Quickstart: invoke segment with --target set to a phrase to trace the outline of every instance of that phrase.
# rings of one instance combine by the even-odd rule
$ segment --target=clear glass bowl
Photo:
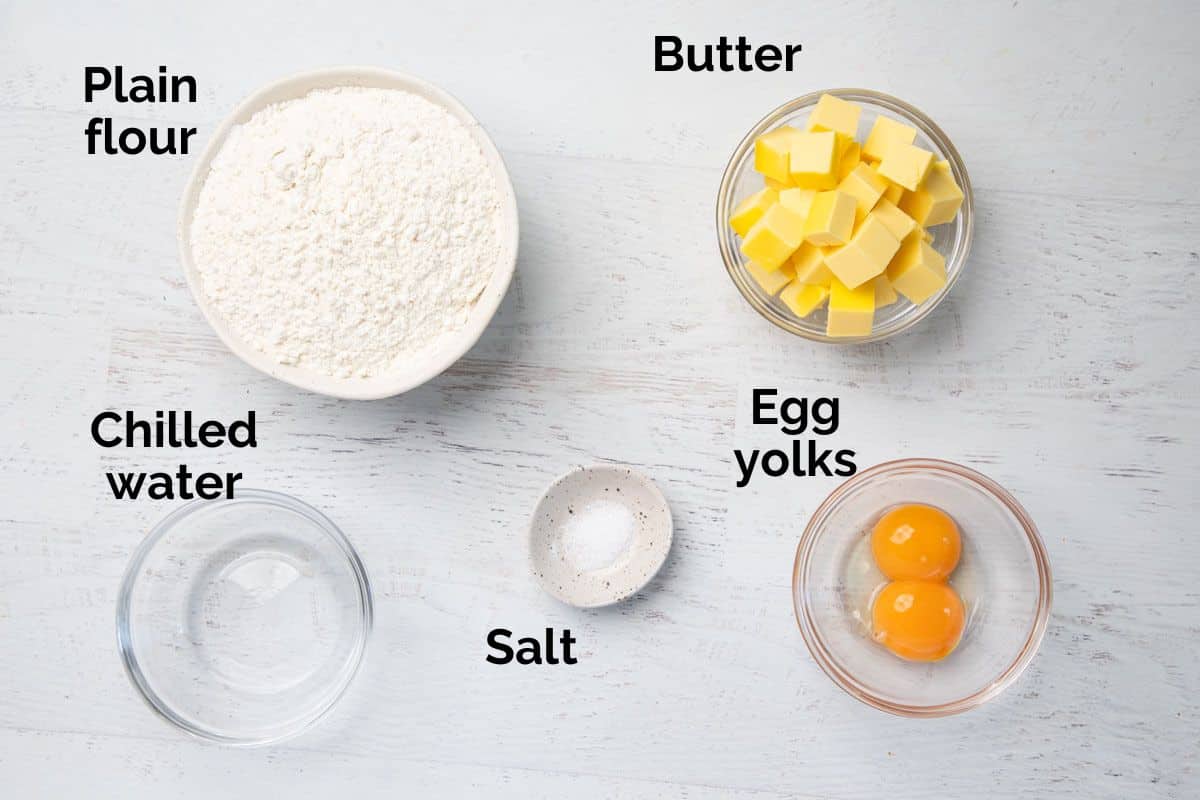
[[[719,245],[728,274],[744,298],[766,319],[787,331],[814,341],[840,343],[857,343],[878,341],[907,330],[929,314],[948,293],[961,273],[971,245],[973,228],[973,199],[971,185],[960,155],[944,132],[928,117],[916,108],[894,97],[867,89],[834,89],[809,94],[780,106],[757,123],[739,143],[725,169],[718,194],[716,216]],[[821,95],[828,93],[856,103],[863,109],[860,117],[858,139],[863,142],[878,116],[887,116],[912,126],[918,130],[915,144],[934,152],[938,160],[949,160],[954,177],[964,194],[962,206],[954,221],[928,229],[934,236],[932,245],[946,260],[947,284],[936,294],[917,306],[900,296],[896,303],[877,311],[871,334],[858,337],[830,337],[826,335],[826,311],[821,309],[804,318],[797,317],[776,297],[772,297],[762,290],[746,270],[745,260],[740,251],[740,239],[729,225],[729,217],[739,202],[763,186],[763,179],[753,168],[755,138],[784,124],[795,123],[800,128]]]
[[[326,516],[298,500],[272,492],[242,489],[234,500],[192,501],[163,519],[139,546],[127,570],[118,596],[117,633],[121,657],[133,684],[159,715],[191,734],[224,744],[253,745],[279,741],[304,731],[334,706],[358,670],[372,623],[372,599],[365,569],[349,541]]]
[[[1038,531],[1020,504],[998,484],[970,469],[949,462],[925,459],[911,459],[884,463],[857,474],[834,491],[814,513],[799,542],[793,573],[793,596],[796,618],[807,646],[820,667],[847,693],[881,710],[908,717],[938,717],[967,711],[1000,694],[1028,665],[1040,645],[1048,619],[1052,595],[1050,566]],[[943,509],[955,519],[962,532],[963,548],[960,563],[949,581],[963,599],[968,618],[961,642],[949,656],[938,662],[910,662],[898,657],[871,639],[869,606],[873,594],[886,580],[873,563],[868,540],[873,523],[890,508],[903,503],[925,503]]]

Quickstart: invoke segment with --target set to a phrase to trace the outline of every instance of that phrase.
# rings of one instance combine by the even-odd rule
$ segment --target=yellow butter
[[[887,268],[887,278],[897,291],[915,304],[922,303],[942,288],[947,282],[944,259],[932,246],[921,237],[913,236],[904,242]]]
[[[886,180],[880,176],[872,166],[860,163],[847,175],[839,183],[837,189],[854,197],[856,204],[855,218],[856,222],[861,222],[879,201],[888,184]]]
[[[800,283],[828,286],[833,276],[828,267],[824,262],[824,251],[819,246],[804,242],[793,255],[789,262],[795,270],[795,280]]]
[[[848,175],[862,162],[861,157],[861,147],[857,141],[852,140],[843,148],[839,158],[837,176],[839,181],[844,179]]]
[[[770,206],[779,200],[779,193],[769,188],[765,188],[746,198],[735,208],[730,217],[730,225],[738,235],[745,236],[753,224],[759,220]]]
[[[933,153],[910,144],[894,142],[887,147],[885,155],[879,164],[878,171],[880,175],[910,191],[915,191],[930,171],[933,161]]]
[[[899,204],[900,208],[924,226],[934,226],[952,221],[957,214],[964,198],[963,193],[956,183],[948,162],[942,161],[934,165],[916,191],[906,191]]]
[[[829,305],[827,320],[827,335],[834,337],[861,336],[869,335],[872,329],[875,304],[874,291],[874,284],[869,282],[856,289],[850,289],[835,278],[830,287]]]
[[[853,231],[856,203],[853,197],[843,192],[832,190],[817,193],[813,200],[811,209],[803,227],[804,239],[809,243],[820,246],[840,245],[848,241]]]
[[[768,270],[778,269],[800,245],[804,238],[804,218],[780,203],[776,203],[768,208],[762,216],[749,230],[743,239],[741,251],[749,260]]]
[[[857,104],[829,94],[822,94],[809,117],[808,128],[815,131],[831,131],[843,134],[852,138],[856,136],[861,109]]]
[[[785,125],[759,136],[755,142],[755,156],[754,169],[765,177],[783,183],[789,182],[789,152],[793,136],[800,133],[798,129]]]
[[[875,304],[876,308],[882,308],[890,305],[896,302],[899,296],[885,274],[881,274],[872,279],[875,296]]]
[[[955,220],[965,198],[949,164],[916,143],[918,129],[888,117],[876,117],[864,142],[855,139],[862,116],[859,105],[828,94],[820,96],[802,130],[784,124],[755,140],[754,167],[762,176],[764,188],[739,202],[730,216],[730,227],[742,237],[741,248],[750,278],[767,294],[779,297],[792,313],[804,318],[828,303],[827,334],[836,337],[862,337],[871,334],[876,308],[886,308],[904,297],[915,304],[924,303],[948,283],[944,259],[932,246],[933,235],[926,228]]]
[[[879,116],[875,121],[866,141],[862,148],[864,156],[876,162],[883,160],[889,146],[893,143],[906,144],[910,145],[914,142],[917,132],[915,128],[906,125],[888,117]]]
[[[788,188],[778,193],[778,201],[783,205],[794,211],[802,217],[806,219],[810,211],[813,199],[816,194],[815,190],[792,188]]]
[[[887,225],[874,216],[868,216],[854,233],[850,241],[844,246],[826,255],[824,261],[838,281],[851,289],[859,287],[884,271],[900,247],[900,241],[894,237]]]
[[[806,317],[825,303],[829,296],[829,289],[824,286],[792,282],[781,292],[780,298],[794,314],[800,317]]]
[[[838,150],[838,142],[835,132],[824,131],[799,133],[790,137],[789,164],[790,181],[796,186],[801,188],[823,190],[833,189],[837,182],[836,171]]]
[[[746,263],[746,269],[756,283],[769,295],[773,296],[794,280],[794,269],[787,263],[776,269],[769,270],[753,262]]]
[[[911,217],[886,198],[881,198],[872,210],[869,215],[875,217],[887,226],[889,230],[897,240],[902,241],[908,237],[918,227],[918,223]]]

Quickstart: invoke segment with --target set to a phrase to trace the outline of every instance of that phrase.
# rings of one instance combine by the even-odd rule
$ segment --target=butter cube
[[[868,216],[854,233],[848,244],[825,256],[825,262],[837,280],[853,290],[885,271],[900,247],[900,241],[894,237],[887,225],[874,216]]]
[[[763,181],[764,187],[772,189],[778,192],[793,186],[791,184],[776,180],[772,178],[764,176]]]
[[[832,132],[808,132],[795,134],[790,139],[791,145],[789,153],[789,173],[791,182],[797,187],[809,189],[826,190],[834,188],[837,182],[836,174],[838,147],[836,134]]]
[[[880,175],[910,191],[915,191],[929,172],[933,162],[933,153],[910,144],[894,142],[887,147],[886,154],[880,162],[878,169]]]
[[[855,218],[856,223],[861,222],[879,201],[888,184],[870,165],[860,163],[839,183],[837,189],[854,197],[856,204]]]
[[[885,274],[882,274],[872,279],[875,295],[875,305],[877,309],[889,306],[897,301],[899,296]]]
[[[871,334],[875,304],[874,285],[871,281],[855,289],[849,288],[835,278],[830,287],[829,305],[827,321],[827,335],[834,337],[865,336]]]
[[[780,203],[776,203],[770,207],[745,235],[741,247],[741,252],[751,261],[769,270],[778,269],[803,242],[805,219]]]
[[[956,183],[948,162],[944,161],[935,164],[919,187],[914,191],[906,192],[899,204],[900,208],[924,226],[932,226],[949,222],[955,218],[963,201],[964,195]]]
[[[911,217],[886,198],[881,198],[869,215],[877,218],[886,225],[895,238],[900,241],[904,240],[918,227],[918,223]]]
[[[848,175],[861,163],[861,147],[857,141],[850,140],[840,153],[837,174],[839,181],[844,179]]]
[[[947,282],[944,259],[930,244],[920,237],[912,236],[904,242],[889,265],[886,274],[889,281],[896,290],[916,305],[923,302],[942,288]]]
[[[883,198],[888,200],[894,204],[899,204],[903,196],[905,191],[903,187],[888,181],[888,185],[883,194]]]
[[[773,296],[794,280],[794,270],[790,264],[785,264],[776,269],[769,270],[753,262],[749,262],[745,265],[747,271],[758,285],[769,295]]]
[[[825,303],[829,296],[830,289],[824,286],[805,284],[794,282],[781,291],[780,298],[793,313],[800,317],[806,317]]]
[[[916,129],[884,116],[879,116],[875,121],[866,141],[863,147],[864,156],[876,162],[883,160],[890,145],[896,143],[911,145],[914,141],[917,133]]]
[[[809,243],[820,246],[840,245],[848,241],[853,231],[856,202],[849,194],[834,190],[818,192],[813,200],[812,207],[803,228],[804,238]]]
[[[791,258],[789,262],[795,270],[795,281],[801,283],[828,286],[833,276],[828,267],[824,262],[824,252],[821,247],[804,242]]]
[[[779,200],[779,193],[769,188],[765,188],[746,198],[735,208],[730,217],[730,225],[737,234],[744,237],[754,223],[760,219],[769,207]]]
[[[813,199],[816,194],[816,190],[793,188],[789,188],[779,192],[778,199],[781,204],[794,211],[802,217],[806,219],[810,211]]]
[[[759,136],[755,142],[755,160],[754,167],[756,171],[768,178],[784,183],[789,182],[789,152],[793,136],[800,133],[798,129],[785,125]]]
[[[852,138],[856,136],[861,108],[857,104],[829,94],[823,94],[809,116],[808,129],[815,131],[831,131],[840,133]]]

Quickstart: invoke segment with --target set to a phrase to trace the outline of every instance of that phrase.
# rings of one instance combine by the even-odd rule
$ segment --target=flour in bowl
[[[500,257],[500,192],[486,157],[463,123],[432,102],[405,91],[347,87],[321,90],[265,108],[231,130],[214,159],[201,190],[189,232],[192,257],[206,299],[237,336],[279,363],[338,378],[370,377],[388,373],[436,347],[442,338],[463,328]]]

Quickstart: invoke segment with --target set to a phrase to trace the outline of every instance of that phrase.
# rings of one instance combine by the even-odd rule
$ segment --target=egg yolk
[[[964,628],[965,616],[963,604],[955,590],[946,584],[923,581],[895,581],[885,586],[878,594],[872,607],[873,638],[900,657],[915,661],[937,661],[950,654],[958,644]]]
[[[957,525],[949,515],[935,507],[919,504],[908,504],[889,510],[874,526],[871,538],[871,546],[875,560],[881,571],[891,580],[945,580],[957,565],[961,552],[961,539]]]

